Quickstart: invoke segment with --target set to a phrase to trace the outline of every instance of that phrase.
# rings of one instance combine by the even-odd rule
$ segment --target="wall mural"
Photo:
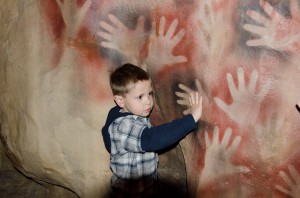
[[[33,122],[36,128],[47,126],[47,132],[42,136],[56,137],[58,148],[66,157],[75,158],[82,163],[75,171],[73,166],[63,161],[63,156],[51,156],[59,165],[48,165],[50,174],[38,172],[22,155],[22,151],[15,152],[12,132],[21,129],[4,130],[17,121],[9,119],[8,110],[22,114],[21,110],[5,108],[9,101],[2,101],[2,138],[20,170],[28,176],[67,187],[83,197],[93,197],[87,191],[100,183],[94,182],[93,187],[85,187],[93,179],[86,179],[75,183],[63,173],[61,178],[54,175],[61,172],[52,167],[64,167],[71,175],[78,170],[82,176],[86,170],[94,169],[99,173],[99,163],[95,163],[90,169],[85,168],[90,158],[107,163],[109,158],[98,157],[105,154],[100,130],[108,110],[113,104],[108,79],[109,72],[123,63],[129,62],[145,68],[150,72],[155,87],[156,105],[152,118],[153,124],[169,121],[189,112],[187,98],[188,92],[199,91],[204,98],[203,117],[198,130],[192,133],[180,142],[186,166],[188,188],[191,197],[300,197],[300,114],[295,107],[300,98],[300,65],[300,8],[298,0],[177,0],[151,1],[113,0],[76,0],[43,0],[38,1],[36,15],[39,21],[39,28],[33,30],[35,37],[31,38],[29,32],[24,33],[44,49],[42,53],[38,49],[31,51],[30,58],[33,65],[42,65],[37,72],[34,68],[27,73],[38,77],[35,82],[40,82],[36,110],[51,115],[51,121],[41,118],[30,121],[26,117],[24,123]],[[93,155],[88,156],[75,154],[81,149],[75,146],[92,140],[93,144],[87,143],[85,148],[87,152],[91,149],[100,150],[99,145],[89,149],[90,145],[102,144],[102,154],[95,150]],[[78,137],[70,149],[64,146],[64,139],[68,139],[69,134],[63,132],[72,130],[73,135]],[[80,139],[83,130],[94,135]],[[46,147],[44,151],[38,150],[43,156],[47,151]],[[20,7],[18,17],[23,17]],[[93,176],[92,170],[90,177],[99,177],[104,175]],[[27,114],[34,116],[33,110]],[[14,24],[22,27],[26,24]],[[29,99],[35,95],[26,95]],[[43,170],[47,165],[40,165]],[[26,142],[27,138],[21,140]]]

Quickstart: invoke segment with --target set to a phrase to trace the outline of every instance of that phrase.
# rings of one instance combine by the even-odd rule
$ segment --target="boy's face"
[[[137,83],[131,84],[129,86],[128,92],[124,97],[122,96],[114,96],[116,103],[121,107],[123,112],[129,112],[135,115],[145,117],[149,116],[150,113],[153,107],[153,91],[152,84],[150,80],[146,80],[144,81],[138,81]]]

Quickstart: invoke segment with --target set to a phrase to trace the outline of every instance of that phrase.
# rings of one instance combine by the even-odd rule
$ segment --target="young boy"
[[[111,73],[110,78],[110,84],[113,94],[114,100],[117,105],[110,110],[105,125],[102,130],[103,137],[106,148],[110,154],[110,167],[113,173],[111,183],[112,195],[116,197],[144,197],[151,196],[155,191],[157,176],[158,156],[156,152],[176,143],[197,128],[197,121],[201,118],[202,112],[202,97],[199,97],[198,93],[191,94],[190,101],[191,114],[187,115],[180,119],[173,120],[172,122],[152,127],[148,118],[152,110],[154,101],[152,83],[147,73],[139,67],[129,64],[125,64]]]

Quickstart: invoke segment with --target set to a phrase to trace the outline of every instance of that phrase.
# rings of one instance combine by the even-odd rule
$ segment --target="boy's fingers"
[[[193,107],[195,103],[195,99],[193,94],[191,93],[190,92],[191,105]]]
[[[187,98],[189,99],[189,103],[191,107],[193,106],[192,99],[191,97]]]
[[[190,113],[190,109],[188,109],[184,111],[183,114],[186,115]]]
[[[202,106],[203,99],[202,95],[200,98],[200,105]]]
[[[190,102],[185,100],[177,100],[176,102],[181,105],[184,105],[189,106],[190,104]]]

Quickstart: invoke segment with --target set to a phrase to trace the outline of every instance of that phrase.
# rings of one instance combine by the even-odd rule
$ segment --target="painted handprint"
[[[231,128],[227,128],[223,137],[220,144],[219,139],[219,129],[217,126],[214,128],[212,141],[209,140],[208,132],[205,132],[206,153],[205,154],[205,164],[199,179],[199,184],[198,184],[200,188],[204,187],[208,184],[218,179],[234,174],[241,173],[245,173],[249,172],[249,168],[245,166],[236,166],[231,163],[231,158],[233,154],[236,150],[239,145],[241,140],[241,136],[236,136],[233,141],[231,145],[229,145],[230,139],[232,132]]]
[[[283,145],[289,145],[289,143],[288,142],[284,142],[285,140],[283,132],[282,134],[284,121],[280,116],[274,115],[276,116],[269,116],[266,121],[266,122],[260,125],[256,125],[255,128],[255,136],[258,144],[258,148],[262,159],[267,163],[271,165],[273,165],[277,164],[281,162],[282,156],[285,150],[285,146]]]
[[[183,90],[185,92],[175,92],[176,96],[178,96],[180,99],[177,100],[177,103],[184,106],[187,106],[187,109],[183,111],[183,114],[186,115],[190,113],[191,111],[189,103],[189,99],[188,99],[190,94],[191,94],[197,91],[195,91],[186,86],[182,84],[179,84],[179,88]],[[202,87],[201,83],[200,83],[199,79],[196,79],[195,82],[197,89],[198,93],[203,97],[203,107],[207,107],[209,102],[208,98]]]
[[[104,39],[100,44],[101,46],[106,48],[115,50],[124,56],[125,61],[130,62],[137,65],[141,62],[140,57],[140,53],[145,43],[147,35],[144,29],[145,18],[141,15],[138,19],[136,29],[132,30],[125,26],[115,15],[109,14],[108,18],[112,24],[100,20],[100,27],[104,29],[97,32],[97,35]]]
[[[82,6],[80,7],[78,7],[77,3],[72,0],[66,0],[62,1],[60,0],[56,0],[57,3],[60,9],[66,26],[67,31],[67,38],[72,38],[76,36],[86,14],[92,3],[92,1],[90,0],[86,0]]]
[[[236,38],[234,36],[234,29],[232,21],[234,18],[236,6],[239,4],[236,0],[225,1],[227,0],[204,0],[200,2],[199,8],[196,14],[197,21],[199,25],[199,37],[201,40],[201,47],[208,58],[209,63],[213,65],[216,61],[221,61],[223,57],[227,54],[226,51],[232,46],[233,42]],[[219,22],[222,21],[222,23]]]
[[[249,46],[264,46],[275,50],[282,51],[294,52],[299,52],[300,48],[300,13],[298,4],[298,0],[291,0],[290,5],[291,17],[287,18],[283,16],[274,9],[269,3],[264,0],[260,0],[260,4],[263,10],[269,17],[265,17],[264,15],[250,9],[247,13],[250,17],[250,18],[263,26],[248,24],[246,24],[242,27],[246,30],[259,36],[261,38],[249,40],[245,43]]]
[[[213,98],[218,107],[224,111],[230,118],[236,122],[241,126],[246,126],[250,125],[254,123],[258,115],[260,108],[260,104],[262,100],[270,89],[271,81],[267,80],[263,86],[258,94],[255,93],[256,85],[258,77],[258,74],[256,70],[253,71],[251,75],[249,85],[247,89],[245,85],[244,72],[243,68],[239,67],[237,70],[238,80],[238,86],[236,89],[232,75],[229,73],[227,73],[227,78],[229,90],[233,100],[232,104],[227,105],[224,101],[217,97]]]
[[[284,180],[288,187],[288,189],[285,188],[279,185],[275,185],[276,189],[293,198],[300,198],[300,176],[299,174],[293,165],[288,165],[289,175],[291,175],[291,179],[288,175],[288,174],[283,171],[281,171],[279,172],[279,176]]]
[[[146,65],[148,65],[148,70],[155,72],[159,70],[162,66],[166,65],[170,65],[178,63],[186,62],[187,58],[184,56],[179,56],[173,55],[173,50],[176,45],[181,41],[185,33],[184,29],[181,29],[178,33],[174,35],[174,33],[178,24],[178,20],[176,19],[173,20],[169,28],[165,34],[165,16],[160,19],[158,34],[157,36],[156,25],[156,24],[155,20],[152,24],[152,29],[149,41],[148,55],[146,59],[145,60]]]

